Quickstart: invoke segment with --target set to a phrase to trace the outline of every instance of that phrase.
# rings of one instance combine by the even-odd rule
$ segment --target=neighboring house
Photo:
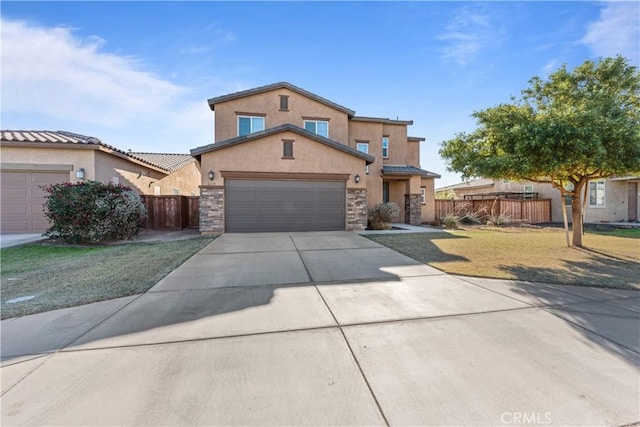
[[[585,212],[585,222],[593,223],[604,222],[638,221],[640,217],[638,210],[640,202],[640,176],[627,176],[625,177],[615,177],[590,181],[587,192],[587,200]],[[525,181],[493,180],[485,179],[474,180],[436,189],[436,195],[454,192],[456,199],[473,198],[485,198],[500,197],[552,199],[552,222],[563,222],[561,193],[550,184]],[[565,201],[569,221],[571,221],[571,200],[567,197]]]
[[[366,228],[367,208],[384,201],[396,202],[402,210],[398,221],[414,224],[434,220],[434,179],[441,176],[419,168],[420,138],[407,136],[407,127],[412,121],[356,116],[354,111],[288,83],[282,82],[208,99],[209,106],[215,113],[215,143],[190,150],[191,154],[200,160],[202,176],[200,207],[200,232],[232,232],[338,230],[360,230]]]
[[[122,184],[132,188],[141,194],[169,195],[174,194],[197,195],[199,191],[200,171],[196,160],[190,154],[158,154],[125,152],[106,144],[95,138],[62,131],[22,131],[2,130],[0,137],[0,173],[1,197],[0,232],[5,233],[37,233],[45,231],[49,226],[43,211],[44,193],[40,186],[64,182],[77,182],[83,179]]]

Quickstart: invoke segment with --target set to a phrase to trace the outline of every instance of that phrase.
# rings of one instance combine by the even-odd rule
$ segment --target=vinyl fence
[[[181,230],[185,228],[199,228],[199,196],[180,196],[176,195],[164,196],[160,196],[142,195],[142,199],[147,209],[147,217],[143,224],[143,228],[161,230]]]
[[[437,221],[445,216],[452,213],[460,215],[466,212],[476,212],[484,223],[490,214],[502,214],[508,217],[510,221],[516,222],[535,223],[542,223],[551,222],[551,199],[535,199],[531,200],[511,199],[477,200],[447,200],[435,199],[435,216]]]

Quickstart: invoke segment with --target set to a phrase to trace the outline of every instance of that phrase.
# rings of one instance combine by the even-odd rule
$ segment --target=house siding
[[[328,119],[329,123],[329,138],[344,143],[348,136],[348,115],[312,99],[303,96],[285,88],[222,102],[215,105],[215,141],[221,141],[238,136],[237,123],[238,113],[251,113],[265,116],[265,128],[271,128],[288,122],[304,129],[304,118]],[[288,110],[284,111],[280,110],[280,95],[288,96]]]

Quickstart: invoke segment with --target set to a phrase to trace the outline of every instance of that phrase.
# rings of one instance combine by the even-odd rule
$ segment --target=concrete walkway
[[[640,293],[635,292],[456,277],[419,263],[351,232],[230,234],[222,235],[143,295],[2,321],[2,425],[487,425],[624,425],[640,421]]]
[[[39,241],[47,239],[48,238],[40,234],[2,234],[0,237],[0,248],[6,248]]]

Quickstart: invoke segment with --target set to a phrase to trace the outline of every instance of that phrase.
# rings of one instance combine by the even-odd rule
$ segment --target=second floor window
[[[328,138],[328,125],[329,125],[328,121],[312,120],[304,120],[304,126],[305,130],[322,136]]]
[[[589,181],[589,207],[605,207],[605,180],[599,180],[597,181]]]
[[[238,116],[238,136],[248,135],[248,134],[264,130],[265,128],[265,118],[257,116]]]
[[[383,137],[382,140],[382,156],[385,160],[386,159],[389,157],[389,138],[387,137]]]
[[[369,150],[369,144],[367,143],[361,142],[363,143],[360,142],[356,143],[356,148],[357,150],[366,154],[368,154]],[[367,165],[365,168],[365,172],[368,173],[369,173],[369,168]]]

